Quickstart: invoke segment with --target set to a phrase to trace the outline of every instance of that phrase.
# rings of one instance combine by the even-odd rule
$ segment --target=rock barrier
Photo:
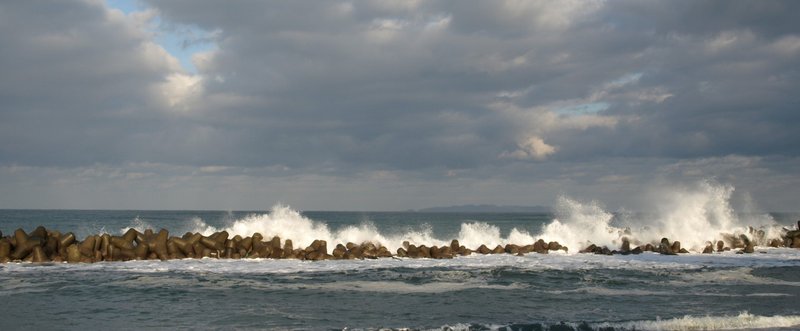
[[[710,254],[716,252],[721,252],[735,250],[737,254],[750,254],[755,252],[756,242],[764,243],[764,246],[776,248],[782,247],[795,248],[800,248],[800,221],[798,221],[798,226],[797,230],[792,230],[784,229],[783,240],[766,238],[765,231],[748,227],[748,232],[749,236],[744,234],[723,234],[723,240],[719,240],[715,242],[707,241],[702,252],[704,254]],[[689,251],[681,247],[680,241],[672,241],[668,238],[662,238],[658,244],[648,243],[643,244],[636,242],[637,246],[631,250],[631,241],[626,237],[622,237],[619,250],[614,250],[610,249],[606,246],[599,246],[591,244],[578,252],[583,253],[589,253],[605,255],[612,255],[619,254],[623,255],[636,254],[640,254],[644,252],[653,252],[665,255],[673,255],[690,253]]]
[[[80,242],[72,232],[63,233],[39,227],[29,233],[19,228],[10,236],[3,237],[0,231],[0,263],[15,262],[51,262],[88,263],[105,261],[162,260],[196,258],[242,259],[247,258],[291,259],[318,261],[325,260],[375,259],[392,257],[446,259],[474,254],[509,254],[522,255],[530,253],[546,254],[550,251],[569,250],[555,241],[547,243],[540,239],[532,244],[523,246],[511,244],[490,249],[485,245],[472,249],[459,244],[458,240],[453,240],[449,245],[437,246],[416,245],[406,242],[393,254],[384,246],[369,242],[359,243],[337,243],[329,253],[326,240],[315,240],[306,248],[295,247],[291,239],[283,240],[279,237],[265,238],[259,232],[247,237],[231,236],[228,232],[222,231],[206,236],[199,233],[187,233],[180,237],[170,235],[166,228],[155,232],[150,228],[142,232],[132,229],[119,236],[107,234],[89,235]]]
[[[395,252],[391,252],[384,246],[370,242],[358,243],[337,243],[330,252],[326,240],[314,240],[307,248],[295,247],[291,239],[283,240],[279,237],[266,238],[258,232],[246,237],[232,236],[224,230],[207,236],[189,232],[180,237],[172,236],[165,228],[156,232],[151,229],[140,232],[132,228],[118,236],[107,234],[89,235],[80,242],[72,232],[62,233],[39,226],[28,234],[22,229],[15,230],[12,235],[6,236],[0,230],[0,263],[19,261],[39,263],[50,262],[88,263],[105,261],[160,260],[195,258],[243,259],[249,258],[290,259],[318,261],[324,260],[374,259],[391,257],[445,259],[474,254],[511,254],[520,256],[531,253],[546,254],[552,251],[568,252],[568,248],[556,242],[546,242],[541,239],[526,245],[509,244],[492,247],[485,245],[469,249],[454,239],[449,245],[437,246],[415,245],[405,241]],[[754,253],[757,243],[762,246],[800,248],[800,220],[795,230],[784,229],[782,239],[767,239],[763,231],[749,228],[748,235],[725,234],[721,240],[707,242],[702,252],[706,254],[734,250],[741,254]],[[644,243],[622,237],[618,248],[612,249],[591,244],[578,252],[607,255],[619,254],[624,255],[651,252],[667,255],[690,253],[677,242],[664,237],[657,243]]]

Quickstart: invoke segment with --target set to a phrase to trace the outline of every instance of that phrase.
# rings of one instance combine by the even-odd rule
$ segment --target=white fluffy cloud
[[[499,156],[504,157],[508,157],[522,160],[529,159],[543,160],[549,155],[556,152],[556,147],[547,144],[539,136],[529,136],[518,142],[519,149],[512,152],[504,152]]]

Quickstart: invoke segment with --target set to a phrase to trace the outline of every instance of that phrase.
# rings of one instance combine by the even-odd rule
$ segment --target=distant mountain
[[[434,207],[415,210],[418,212],[476,212],[499,213],[546,213],[551,211],[550,207],[542,206],[509,206],[501,205],[479,204],[469,204],[467,205],[441,207]]]

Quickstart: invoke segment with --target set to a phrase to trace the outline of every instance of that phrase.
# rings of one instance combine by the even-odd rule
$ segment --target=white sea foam
[[[392,252],[396,251],[404,241],[417,245],[438,246],[449,244],[451,239],[458,239],[462,245],[471,248],[476,248],[482,244],[492,247],[509,243],[531,244],[535,239],[524,230],[513,229],[507,238],[503,238],[498,227],[484,222],[475,222],[463,223],[457,238],[443,239],[435,238],[432,230],[428,225],[417,229],[412,229],[400,234],[384,234],[372,223],[366,221],[359,225],[349,225],[337,230],[331,230],[327,224],[309,218],[285,205],[275,205],[268,214],[252,214],[233,222],[230,226],[218,228],[207,224],[198,218],[194,220],[194,228],[190,232],[198,232],[204,235],[209,235],[218,231],[225,230],[231,235],[249,236],[256,232],[260,233],[267,239],[277,236],[283,239],[292,239],[294,247],[307,247],[316,239],[328,241],[328,249],[330,253],[336,244],[352,242],[357,244],[368,242],[387,247]],[[138,223],[125,228],[123,232],[130,228],[135,228],[140,231]]]
[[[123,228],[120,232],[120,233],[124,233],[131,229],[134,229],[140,232],[144,232],[147,229],[152,229],[153,227],[152,225],[147,222],[143,220],[138,216],[136,216],[131,222],[128,227]]]
[[[788,286],[796,287],[800,287],[800,282],[787,281],[769,277],[762,277],[753,275],[751,266],[738,268],[724,269],[690,274],[680,275],[680,280],[673,281],[675,285],[697,285],[725,283],[730,284],[746,284]]]
[[[449,244],[452,239],[458,239],[460,244],[472,249],[485,245],[491,248],[511,243],[521,245],[533,244],[537,238],[524,229],[512,228],[507,236],[503,236],[497,226],[484,222],[476,221],[461,223],[459,231],[455,238],[436,238],[433,234],[433,229],[426,225],[397,234],[384,234],[372,223],[366,221],[359,225],[349,225],[334,231],[325,223],[313,220],[292,209],[288,206],[275,205],[268,214],[252,214],[240,219],[225,227],[214,227],[198,219],[193,220],[193,227],[190,231],[208,235],[225,229],[231,235],[249,236],[256,232],[260,233],[267,239],[277,236],[283,239],[291,239],[295,247],[306,247],[318,239],[327,241],[329,253],[336,244],[351,242],[358,244],[368,242],[387,247],[390,251],[395,252],[405,240],[414,245],[440,246]],[[142,223],[136,223],[124,229],[135,228],[141,231]]]
[[[387,247],[391,252],[395,252],[405,241],[416,245],[439,246],[449,244],[450,240],[455,239],[468,248],[475,249],[483,243],[490,248],[507,244],[528,245],[541,238],[547,242],[556,241],[568,247],[570,253],[575,253],[589,245],[607,246],[612,249],[620,248],[622,236],[629,238],[633,244],[658,243],[662,237],[681,241],[683,247],[699,253],[708,241],[713,242],[741,234],[747,235],[758,245],[765,246],[770,239],[780,238],[783,229],[767,214],[737,213],[731,203],[734,187],[709,181],[704,181],[690,186],[654,189],[651,194],[653,202],[650,214],[618,213],[616,217],[596,201],[582,202],[564,195],[557,200],[554,219],[543,226],[537,234],[526,229],[514,228],[503,234],[498,226],[481,221],[468,221],[460,224],[460,229],[455,238],[438,238],[433,235],[433,228],[424,224],[401,233],[386,233],[368,221],[333,230],[326,223],[310,219],[288,206],[276,205],[267,213],[249,215],[240,219],[230,219],[226,226],[214,227],[197,218],[193,219],[186,230],[207,235],[224,229],[231,235],[249,236],[256,232],[261,233],[267,240],[274,236],[292,240],[295,248],[307,248],[315,239],[327,240],[329,253],[337,244],[370,242]],[[141,231],[152,226],[137,217],[121,233],[131,228]],[[752,236],[746,226],[754,226],[764,231],[765,236]]]
[[[641,321],[621,323],[617,324],[613,323],[604,323],[592,326],[599,327],[609,327],[620,328],[630,330],[730,330],[753,329],[782,328],[786,328],[800,326],[800,316],[793,315],[787,316],[775,315],[777,316],[763,316],[753,315],[747,312],[743,312],[736,316],[705,316],[701,317],[691,316],[669,319],[650,321]]]
[[[765,316],[753,315],[747,312],[743,312],[736,316],[686,316],[678,318],[616,323],[612,322],[582,324],[576,323],[564,323],[571,328],[583,330],[587,327],[594,330],[605,328],[612,328],[616,330],[674,331],[691,330],[743,330],[785,328],[791,328],[800,326],[800,316],[792,315],[784,316],[780,315],[772,316]],[[474,324],[459,323],[452,325],[447,325],[435,330],[444,330],[463,331],[476,329]],[[505,325],[486,325],[485,327],[490,330],[506,329]],[[560,323],[544,323],[545,328],[551,325]]]
[[[383,245],[394,251],[407,239],[413,244],[442,245],[443,241],[435,239],[430,228],[425,228],[410,231],[404,234],[395,236],[386,236],[380,232],[374,224],[366,221],[359,225],[349,225],[335,231],[331,230],[326,223],[313,220],[304,216],[299,212],[285,205],[276,205],[267,214],[251,214],[239,220],[235,220],[231,225],[223,228],[216,228],[197,219],[193,232],[198,232],[204,235],[208,235],[218,231],[225,230],[231,235],[249,236],[257,232],[262,234],[267,240],[275,236],[285,239],[291,239],[295,248],[303,248],[309,246],[315,240],[325,240],[328,244],[328,252],[332,251],[336,244],[371,242],[378,245]]]
[[[595,286],[593,287],[583,287],[567,290],[561,290],[547,291],[548,293],[557,294],[573,294],[577,293],[584,294],[590,294],[600,296],[670,296],[675,294],[675,292],[663,291],[653,291],[638,289],[618,289]]]
[[[329,291],[347,291],[368,292],[405,294],[412,293],[438,293],[462,291],[470,289],[517,290],[525,286],[515,283],[508,285],[493,285],[482,282],[436,282],[419,284],[415,284],[399,281],[338,281],[329,283],[299,284],[273,284],[275,288],[285,289],[290,288],[315,289]]]
[[[558,199],[556,210],[557,218],[543,228],[541,236],[547,241],[556,241],[568,247],[574,252],[587,246],[591,243],[601,246],[617,247],[622,230],[609,225],[614,215],[603,210],[596,201],[584,204],[570,198],[563,196]]]
[[[560,271],[601,269],[630,270],[639,272],[692,271],[681,276],[680,285],[702,285],[706,283],[759,284],[790,286],[800,286],[797,282],[752,276],[748,271],[753,268],[796,266],[800,256],[800,249],[773,249],[764,254],[737,255],[732,253],[709,256],[701,254],[685,256],[667,256],[651,253],[623,256],[601,256],[590,254],[529,254],[521,257],[508,254],[492,255],[471,255],[448,260],[420,259],[334,260],[313,262],[288,259],[244,259],[238,260],[205,258],[162,261],[152,260],[77,264],[59,263],[45,266],[26,262],[2,264],[0,274],[12,273],[16,274],[50,272],[59,273],[70,271],[96,271],[150,273],[178,272],[224,274],[293,274],[307,272],[342,272],[364,270],[399,268],[414,269],[441,268],[452,271],[466,270],[470,271],[503,268],[534,271]],[[459,274],[437,274],[444,282],[459,279]],[[695,272],[709,268],[727,268],[720,271]]]
[[[461,224],[461,228],[458,236],[459,242],[467,247],[476,248],[483,244],[487,245],[489,247],[493,248],[497,245],[502,244],[503,240],[501,237],[499,227],[482,222],[473,222],[471,223],[467,223]]]
[[[620,247],[622,237],[628,237],[633,243],[658,243],[663,237],[681,241],[682,247],[699,252],[705,247],[706,243],[726,239],[726,235],[738,236],[744,234],[753,240],[756,245],[766,245],[769,240],[780,238],[782,230],[771,216],[764,214],[738,214],[730,204],[734,187],[709,181],[702,182],[684,187],[660,188],[651,193],[653,202],[650,208],[655,213],[639,216],[622,215],[615,221],[614,215],[604,210],[597,201],[582,203],[567,197],[560,197],[557,203],[556,214],[557,218],[544,227],[540,236],[548,240],[555,240],[572,248],[582,248],[592,244],[614,248]],[[752,226],[765,232],[763,237],[754,236],[748,232],[748,226]]]

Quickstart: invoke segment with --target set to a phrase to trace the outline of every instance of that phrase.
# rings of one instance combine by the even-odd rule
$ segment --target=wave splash
[[[202,219],[194,218],[189,226],[189,231],[207,235],[224,230],[231,235],[249,236],[258,231],[266,238],[277,236],[283,239],[291,239],[296,247],[307,247],[316,239],[328,241],[329,252],[336,244],[352,242],[357,244],[368,242],[387,247],[392,253],[406,241],[415,245],[440,246],[448,244],[455,239],[468,248],[474,249],[481,245],[491,247],[508,244],[527,245],[541,238],[547,242],[556,241],[569,248],[571,254],[591,244],[618,249],[624,236],[634,244],[658,243],[662,237],[681,241],[683,247],[700,252],[708,241],[727,240],[745,233],[757,245],[766,245],[767,240],[781,237],[782,230],[772,217],[766,214],[739,214],[731,206],[731,197],[734,190],[732,186],[703,181],[694,186],[664,190],[657,195],[652,214],[633,215],[628,213],[612,213],[604,209],[598,201],[582,202],[563,195],[557,200],[554,219],[538,229],[527,230],[513,227],[505,237],[497,226],[485,222],[475,221],[462,223],[455,238],[435,238],[432,228],[424,225],[416,229],[394,234],[383,233],[370,221],[333,230],[325,223],[313,220],[286,205],[274,205],[269,213],[261,214],[252,214],[240,219],[229,220],[229,226],[219,228],[206,224]],[[142,231],[150,225],[137,218],[123,232],[130,228]],[[753,236],[747,226],[755,226],[764,231],[762,236]]]
[[[224,230],[233,235],[249,236],[256,232],[260,233],[266,238],[277,236],[283,239],[291,239],[297,247],[307,247],[315,240],[323,240],[334,244],[327,247],[331,251],[335,244],[352,242],[357,244],[368,242],[387,247],[391,251],[396,251],[404,241],[417,245],[434,245],[441,246],[449,243],[451,239],[441,239],[434,237],[432,228],[426,226],[399,234],[382,234],[372,222],[363,222],[359,225],[348,225],[336,230],[331,230],[327,224],[310,219],[288,206],[282,205],[274,205],[268,214],[253,214],[234,222],[229,227],[217,228],[206,224],[199,219],[195,220],[195,228],[192,232],[198,232],[204,235],[209,235],[215,232]],[[513,229],[508,237],[502,237],[498,227],[484,222],[462,223],[457,239],[464,245],[468,247],[477,247],[482,244],[491,245],[499,245],[511,242],[531,242],[535,241],[534,237],[524,231]]]
[[[624,212],[616,216],[604,210],[598,202],[581,203],[568,197],[560,197],[557,203],[556,218],[544,228],[540,236],[548,240],[555,240],[570,247],[582,248],[592,244],[614,248],[619,247],[622,238],[626,237],[636,244],[657,243],[664,237],[681,241],[683,246],[695,251],[702,251],[707,242],[725,241],[730,246],[730,240],[744,234],[757,245],[766,245],[769,240],[781,238],[783,230],[769,214],[737,213],[732,206],[731,201],[734,190],[733,186],[720,184],[709,181],[703,181],[693,186],[664,189],[654,193],[653,214],[631,215]]]

